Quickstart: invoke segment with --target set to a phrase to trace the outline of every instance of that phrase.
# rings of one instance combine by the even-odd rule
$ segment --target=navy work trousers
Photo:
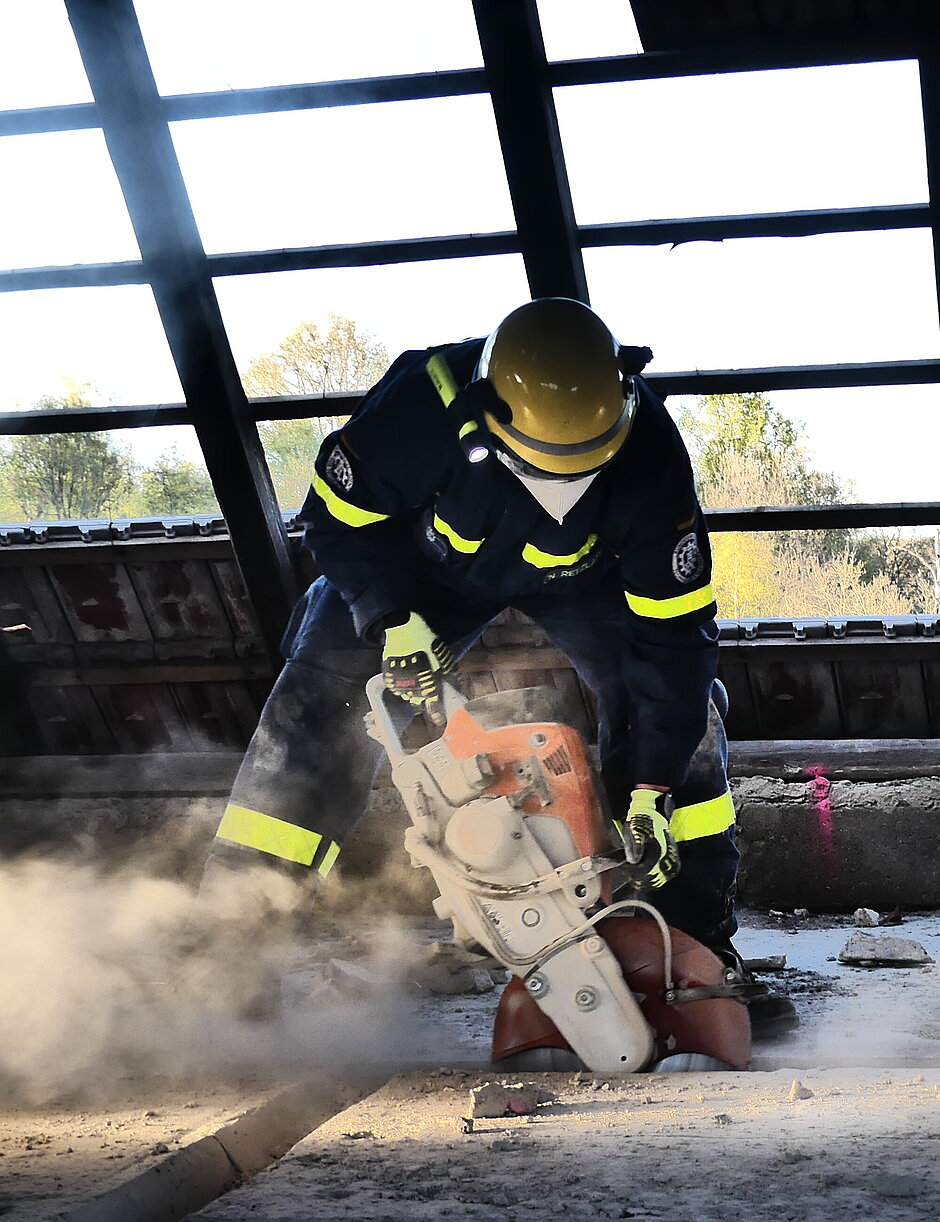
[[[317,833],[334,854],[364,813],[383,748],[364,733],[363,716],[369,710],[364,690],[367,679],[382,670],[382,650],[357,638],[347,604],[329,580],[320,577],[298,603],[284,639],[286,663],[268,699],[234,784],[230,803]],[[566,656],[598,701],[601,772],[613,817],[621,820],[627,811],[631,781],[628,695],[617,660],[624,650],[627,619],[622,592],[594,593],[578,602],[540,597],[518,599],[513,605],[539,625]],[[681,872],[651,897],[669,922],[710,946],[722,945],[735,931],[734,894],[738,857],[733,828],[680,843]],[[423,583],[417,609],[460,657],[469,649],[504,605],[471,599],[442,585]],[[708,730],[693,759],[688,778],[673,794],[677,808],[711,800],[727,793],[727,747],[722,720],[712,705]],[[408,705],[389,698],[402,729],[414,716]],[[217,851],[225,854],[225,842],[217,841]]]

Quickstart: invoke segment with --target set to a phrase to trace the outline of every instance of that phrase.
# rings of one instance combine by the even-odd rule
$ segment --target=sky
[[[578,223],[926,201],[927,184],[916,64],[894,63],[558,89],[555,99]],[[209,253],[511,229],[513,217],[488,98],[469,97],[175,123],[171,132],[204,244]],[[656,355],[649,372],[939,357],[940,335],[929,232],[911,231],[585,251],[591,302],[623,342],[649,345]],[[137,0],[137,11],[161,92],[170,93],[477,66],[482,63],[469,0],[265,0]],[[242,368],[306,318],[323,322],[330,310],[347,315],[381,339],[390,353],[486,332],[529,293],[519,256],[223,278],[215,286],[237,361]],[[29,407],[42,393],[60,393],[64,378],[91,385],[94,402],[177,402],[183,398],[148,286],[0,294],[0,410]],[[0,138],[0,178],[18,188],[0,193],[0,268],[138,258],[136,243],[100,131]],[[940,387],[772,393],[773,403],[801,424],[816,466],[852,481],[859,500],[938,500],[935,456],[940,450]],[[0,109],[88,101],[91,96],[60,0],[0,0]],[[540,0],[540,14],[550,59],[636,52],[635,32],[624,0]],[[134,450],[148,462],[173,439],[191,451],[192,431],[177,429],[134,432]]]

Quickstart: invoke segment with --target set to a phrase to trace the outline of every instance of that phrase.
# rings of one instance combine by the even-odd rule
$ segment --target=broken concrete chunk
[[[787,961],[786,955],[776,955],[759,958],[744,959],[744,963],[746,968],[753,972],[775,972],[785,970]]]
[[[839,955],[839,962],[864,966],[892,966],[930,964],[935,962],[920,943],[913,939],[885,936],[874,936],[863,933],[852,933]]]
[[[362,993],[374,990],[381,985],[381,979],[373,972],[357,964],[336,958],[331,958],[328,965],[329,977],[331,981],[337,988],[357,993]]]
[[[463,994],[470,995],[491,992],[495,986],[506,982],[508,974],[502,964],[490,956],[470,951],[454,943],[434,943],[425,950],[424,962],[414,966],[412,979],[422,988],[436,994],[447,995]]]
[[[793,1080],[788,1095],[788,1100],[792,1102],[812,1098],[814,1093],[812,1090],[805,1086],[798,1080]]]
[[[857,927],[869,928],[879,926],[880,914],[873,909],[861,907],[856,909],[853,916],[854,922]]]
[[[539,1105],[552,1102],[556,1099],[553,1094],[531,1083],[504,1084],[487,1082],[470,1090],[470,1117],[474,1119],[485,1118],[498,1118],[509,1115],[526,1115],[535,1112]]]

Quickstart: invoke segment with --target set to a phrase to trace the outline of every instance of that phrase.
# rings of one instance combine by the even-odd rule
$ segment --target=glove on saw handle
[[[663,812],[666,795],[655,790],[636,789],[631,792],[630,804],[624,825],[624,841],[627,860],[637,868],[638,881],[653,888],[661,887],[678,873],[679,863],[677,845],[668,830],[668,822]]]
[[[383,676],[385,688],[417,709],[426,708],[434,725],[443,725],[445,721],[443,701],[443,676],[450,676],[453,683],[456,670],[454,654],[419,614],[411,612],[404,622],[387,627],[383,655]]]

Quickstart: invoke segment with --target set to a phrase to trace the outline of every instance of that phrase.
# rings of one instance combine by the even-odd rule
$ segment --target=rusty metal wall
[[[0,534],[0,627],[15,629],[0,634],[0,755],[90,755],[237,750],[246,745],[274,676],[222,522],[131,524],[122,529],[66,527],[54,532]],[[729,737],[742,740],[904,738],[940,738],[940,622],[937,617],[915,616],[881,620],[721,621],[720,672],[730,696]],[[544,683],[564,691],[581,728],[591,734],[595,723],[593,702],[562,655],[534,625],[510,610],[489,628],[464,663],[470,695]]]

